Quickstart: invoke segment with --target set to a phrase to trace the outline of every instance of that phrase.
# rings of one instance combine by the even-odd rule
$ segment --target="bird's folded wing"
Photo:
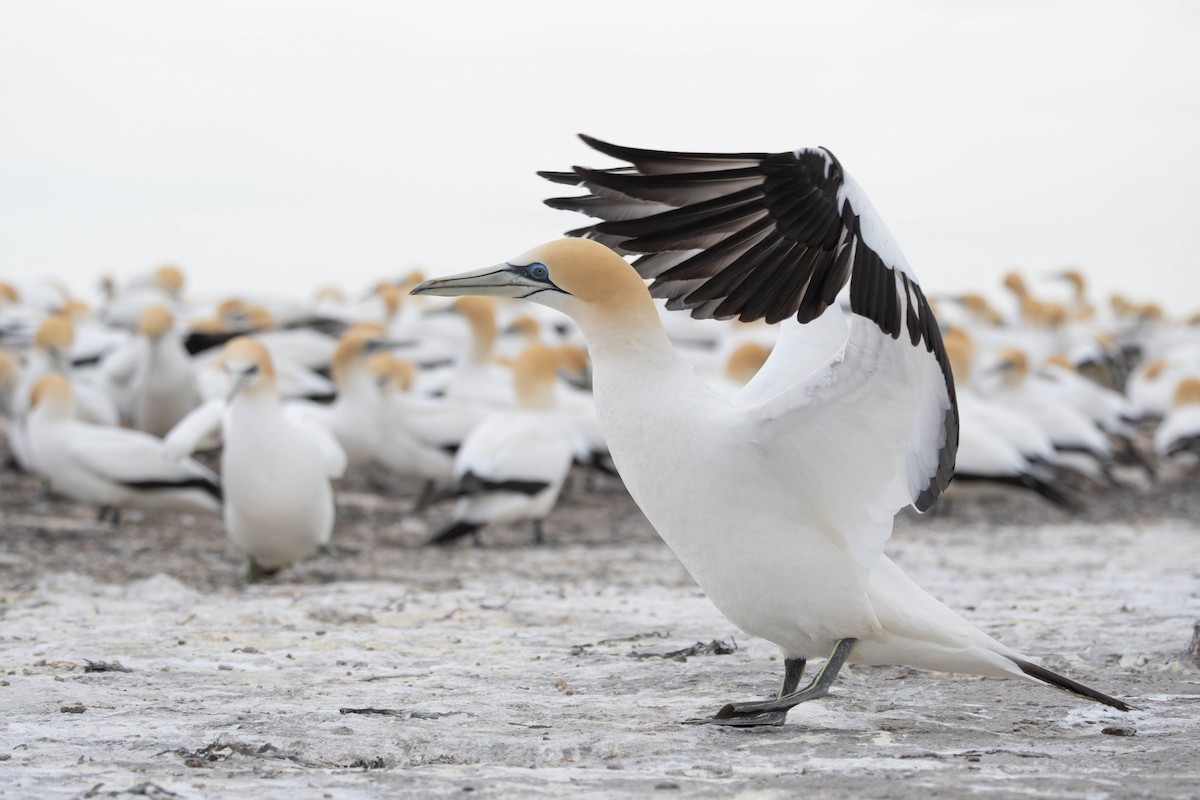
[[[339,479],[343,476],[347,467],[347,456],[337,438],[321,418],[328,415],[328,407],[304,401],[284,403],[283,415],[298,431],[315,450],[329,479]]]
[[[177,422],[164,439],[166,455],[178,461],[199,450],[214,448],[221,443],[223,417],[227,403],[222,399],[213,399],[202,404],[194,409]]]
[[[578,169],[545,175],[556,183],[569,183],[568,175],[593,193],[583,198],[555,198],[549,205],[603,215],[602,222],[571,232],[599,240],[625,254],[638,256],[632,265],[649,280],[651,294],[668,299],[667,308],[691,310],[692,316],[809,323],[820,318],[847,287],[846,298],[856,323],[843,357],[829,368],[829,385],[822,394],[814,385],[784,394],[811,399],[795,405],[808,414],[825,402],[833,404],[837,392],[849,392],[864,375],[891,375],[880,389],[879,409],[888,408],[895,435],[907,435],[904,477],[916,508],[926,510],[951,480],[958,432],[953,382],[937,323],[909,265],[863,192],[828,150],[813,148],[781,153],[681,153],[626,148],[583,137],[590,146],[633,166],[606,170]],[[746,396],[762,399],[767,384],[780,391],[811,374],[812,365],[772,355]],[[591,198],[605,198],[621,206],[618,214]]]
[[[72,438],[68,445],[68,451],[74,462],[102,479],[121,484],[144,484],[192,483],[198,479],[216,482],[216,475],[192,459],[176,460],[167,455],[162,440],[148,434],[132,430],[91,427],[84,432]]]
[[[456,470],[460,477],[468,473],[494,483],[513,481],[555,483],[563,479],[573,459],[574,440],[569,430],[555,414],[530,414],[505,412],[489,418],[465,440],[462,448],[456,456]]]

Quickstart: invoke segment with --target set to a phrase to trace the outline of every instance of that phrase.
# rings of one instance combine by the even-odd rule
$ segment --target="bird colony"
[[[252,581],[268,578],[337,543],[338,483],[372,465],[416,481],[411,514],[446,517],[426,545],[488,547],[490,525],[527,523],[530,546],[554,541],[555,504],[564,491],[587,491],[587,480],[567,482],[571,469],[619,474],[638,505],[717,608],[741,629],[779,645],[785,658],[782,690],[771,700],[727,703],[696,723],[747,727],[783,724],[790,707],[825,694],[843,663],[896,664],[1048,684],[1120,709],[1126,703],[1040,666],[982,632],[924,592],[883,554],[895,514],[907,506],[929,511],[943,493],[1017,493],[1073,511],[1112,486],[1189,480],[1200,456],[1200,316],[1175,318],[1150,301],[1093,295],[1080,268],[1028,277],[1011,271],[1000,286],[954,296],[923,285],[861,190],[829,150],[726,154],[636,150],[584,140],[622,166],[542,173],[562,191],[549,205],[591,217],[588,227],[482,270],[430,281],[418,273],[386,275],[369,288],[322,288],[308,301],[237,293],[215,299],[191,295],[183,270],[169,265],[121,283],[105,278],[97,305],[78,299],[87,289],[17,274],[0,283],[0,430],[15,469],[37,474],[49,490],[94,508],[100,523],[119,525],[123,513],[147,509],[218,514]],[[826,659],[815,679],[800,685],[809,659]]]

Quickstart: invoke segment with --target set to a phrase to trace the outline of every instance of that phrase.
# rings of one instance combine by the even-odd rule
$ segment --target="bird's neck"
[[[653,305],[647,297],[646,308],[631,308],[626,312],[577,319],[586,340],[593,365],[593,387],[598,403],[623,404],[635,396],[642,397],[676,391],[689,391],[706,386],[691,366],[677,351],[668,336]]]

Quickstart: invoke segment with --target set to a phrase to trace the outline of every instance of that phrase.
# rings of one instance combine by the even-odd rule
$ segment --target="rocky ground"
[[[1128,714],[1016,682],[941,676],[900,668],[847,669],[831,697],[796,709],[782,729],[735,730],[680,725],[733,699],[749,699],[774,691],[782,668],[772,644],[742,636],[709,604],[614,481],[579,475],[547,526],[548,546],[533,548],[523,527],[488,532],[485,546],[429,550],[418,545],[448,514],[409,515],[412,486],[390,486],[385,476],[360,477],[340,492],[336,549],[266,584],[243,586],[241,562],[213,517],[128,516],[119,528],[95,522],[95,511],[46,494],[36,479],[0,474],[0,797],[215,797],[544,796],[574,793],[595,796],[963,797],[1145,798],[1200,797],[1200,671],[1188,649],[1200,608],[1200,488],[1194,478],[1091,495],[1087,510],[1075,516],[1014,495],[960,494],[936,515],[902,516],[888,552],[923,585],[986,630],[1049,666],[1137,704]]]

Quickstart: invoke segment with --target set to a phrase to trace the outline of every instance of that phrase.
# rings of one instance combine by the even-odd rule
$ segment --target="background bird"
[[[534,343],[521,352],[513,366],[515,408],[495,412],[487,417],[466,437],[453,462],[460,496],[452,521],[431,537],[430,544],[445,545],[467,535],[476,536],[487,525],[530,520],[537,545],[543,542],[542,522],[553,509],[576,454],[589,449],[569,417],[559,409],[555,394],[560,354],[558,348]]]
[[[88,423],[77,418],[74,393],[66,379],[57,373],[39,378],[32,391],[28,424],[28,440],[37,470],[56,489],[82,501],[100,507],[101,520],[110,515],[118,522],[120,511],[130,508],[221,511],[222,491],[216,475],[192,459],[176,459],[169,454],[162,440],[147,433]]]

